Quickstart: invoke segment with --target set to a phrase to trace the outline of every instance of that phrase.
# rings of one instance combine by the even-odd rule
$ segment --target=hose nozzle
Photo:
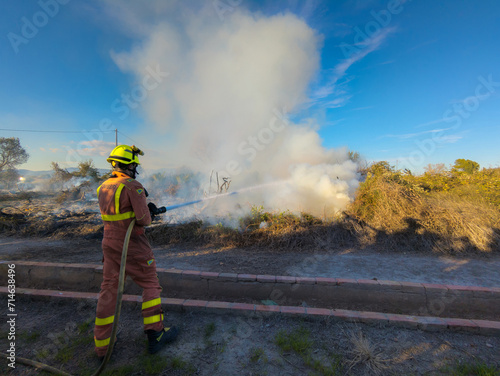
[[[148,202],[148,208],[149,208],[152,219],[154,218],[154,216],[165,213],[167,211],[166,207],[162,206],[163,207],[157,207],[154,203],[150,202],[149,204]]]
[[[135,155],[136,154],[143,156],[144,154],[144,152],[134,145],[132,145],[132,151]]]

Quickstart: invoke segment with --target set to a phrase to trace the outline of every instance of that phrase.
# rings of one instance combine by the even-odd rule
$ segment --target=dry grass
[[[500,245],[500,209],[477,196],[469,196],[459,195],[453,192],[438,192],[426,193],[405,181],[395,180],[394,174],[371,177],[362,185],[355,200],[349,209],[349,213],[366,227],[373,229],[371,234],[366,234],[365,242],[384,242],[392,248],[406,245],[417,250],[429,248],[436,252],[447,253],[479,252],[481,253],[498,252]]]
[[[422,179],[398,172],[382,170],[371,175],[362,183],[352,204],[340,215],[333,219],[321,220],[304,213],[297,215],[287,212],[267,212],[261,207],[255,207],[248,216],[240,219],[239,228],[230,228],[221,224],[211,225],[198,221],[175,225],[161,225],[148,228],[147,235],[155,245],[186,243],[216,247],[252,247],[278,251],[296,251],[335,250],[374,248],[381,250],[401,252],[434,252],[446,254],[490,254],[500,252],[500,206],[496,205],[494,190],[495,185],[486,178],[496,183],[497,176],[488,172],[482,179],[454,178],[432,176],[430,182],[422,183]],[[96,203],[80,200],[79,191],[69,191],[59,194],[30,196],[12,195],[5,196],[0,213],[0,231],[8,235],[33,236],[57,238],[71,237],[98,238],[102,236],[102,223],[96,209]],[[60,214],[66,205],[82,206],[83,213],[73,212],[66,216]],[[446,188],[455,184],[457,188]]]
[[[360,365],[364,365],[368,374],[380,375],[385,370],[389,367],[387,365],[391,360],[384,359],[381,352],[377,351],[375,347],[371,343],[363,334],[360,330],[356,333],[351,333],[350,340],[353,348],[350,352],[353,358],[348,361],[348,370],[350,370],[354,367]]]

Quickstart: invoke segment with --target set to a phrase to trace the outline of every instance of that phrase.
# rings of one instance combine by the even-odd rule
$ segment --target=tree
[[[58,183],[65,182],[69,180],[73,177],[73,175],[65,169],[61,168],[57,162],[52,162],[52,169],[54,170],[54,174],[52,178],[53,181]]]
[[[453,167],[453,171],[456,172],[464,172],[468,174],[472,174],[479,170],[480,165],[476,162],[468,159],[457,159]]]
[[[78,181],[74,182],[80,186],[88,186],[92,184],[97,182],[102,179],[97,168],[94,165],[92,159],[87,161],[83,161],[78,164],[78,170],[71,172],[64,168],[61,168],[57,162],[52,162],[53,175],[52,178],[52,183],[59,187],[63,187],[65,183],[69,181],[74,178],[78,178]]]
[[[349,151],[348,154],[349,159],[354,162],[356,163],[360,161],[361,159],[361,154],[360,156],[359,152],[351,151]]]
[[[374,163],[370,166],[368,171],[372,173],[374,175],[381,175],[388,172],[394,172],[394,168],[386,161],[380,161],[375,163]]]
[[[440,163],[436,164],[428,164],[428,165],[424,167],[425,172],[432,175],[437,174],[443,174],[448,171],[446,171],[446,167],[444,163]]]
[[[5,169],[13,169],[17,165],[25,163],[29,159],[29,155],[23,147],[21,146],[19,138],[8,138],[0,137],[0,171],[3,171]]]
[[[98,169],[94,166],[94,164],[92,160],[87,160],[89,161],[84,161],[79,163],[78,166],[79,170],[73,173],[74,175],[75,176],[84,178],[86,177],[90,178],[95,182],[99,181],[100,178]]]
[[[4,186],[8,189],[11,189],[15,184],[19,182],[19,178],[20,178],[19,174],[16,169],[12,168],[10,168],[3,171],[0,171],[0,180]]]

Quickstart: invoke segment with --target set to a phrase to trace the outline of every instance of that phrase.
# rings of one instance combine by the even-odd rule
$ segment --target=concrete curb
[[[239,315],[244,314],[252,316],[282,315],[307,319],[320,319],[344,322],[350,322],[377,325],[390,325],[412,329],[420,329],[426,331],[445,331],[445,330],[470,333],[489,336],[500,336],[500,321],[473,320],[450,318],[440,318],[424,316],[416,316],[393,314],[385,314],[377,312],[357,311],[289,306],[265,305],[187,299],[161,298],[162,304],[168,311],[187,312],[203,312],[221,314],[234,314]],[[26,296],[35,299],[47,300],[55,297],[70,300],[88,300],[97,301],[99,293],[28,289],[24,288],[16,288],[16,294]],[[142,297],[137,295],[123,295],[123,304],[138,304],[142,303]],[[8,287],[0,287],[0,294],[6,296],[8,292]]]
[[[380,312],[406,315],[476,319],[497,320],[500,316],[500,287],[461,286],[379,280],[350,279],[338,278],[281,276],[208,272],[157,268],[158,277],[166,295],[172,297],[188,296],[193,299],[207,299],[226,300],[246,298],[256,300],[272,300],[284,306],[305,306],[329,309],[339,309]],[[0,261],[0,285],[7,285],[8,271],[8,264],[15,264],[16,286],[24,288],[39,288],[99,292],[102,276],[102,265],[35,262],[17,262]],[[124,291],[129,294],[141,294],[141,289],[128,279]]]

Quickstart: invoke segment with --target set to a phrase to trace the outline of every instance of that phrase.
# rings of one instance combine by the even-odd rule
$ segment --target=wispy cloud
[[[417,125],[413,128],[418,128],[425,127],[431,125],[438,124],[446,121],[445,120],[444,118],[439,118],[441,119],[438,119],[423,123]]]
[[[359,107],[350,109],[350,111],[354,112],[355,111],[362,111],[370,109],[375,108],[375,106],[366,106],[362,107]]]
[[[382,138],[389,138],[408,139],[413,138],[428,134],[438,133],[453,129],[452,127],[449,128],[435,129],[419,132],[414,133],[398,134],[387,134],[380,137]]]
[[[397,29],[393,27],[389,27],[382,29],[377,33],[370,37],[355,45],[359,51],[354,52],[353,54],[337,65],[334,69],[335,76],[334,83],[345,75],[347,71],[352,65],[361,60],[369,54],[380,48],[380,47],[390,34]]]
[[[324,107],[329,108],[338,108],[344,106],[347,101],[353,96],[351,95],[346,95],[341,97],[340,97],[333,99],[333,100],[326,103],[325,103]]]
[[[463,139],[463,135],[457,134],[449,134],[451,135],[447,135],[439,137],[439,142],[442,143],[455,143],[462,139]]]
[[[437,42],[438,40],[439,39],[435,39],[427,41],[414,46],[407,50],[409,52],[420,48]]]
[[[113,142],[109,142],[97,140],[93,140],[89,141],[81,141],[79,144],[78,153],[83,156],[94,156],[98,155],[102,156],[106,156],[110,153],[108,152],[113,149],[115,145]]]
[[[351,54],[328,71],[330,78],[326,79],[327,83],[317,88],[311,96],[311,101],[325,108],[335,108],[343,106],[347,103],[352,96],[345,88],[345,84],[353,78],[346,77],[348,71],[350,67],[363,59],[369,54],[379,49],[390,34],[397,29],[394,27],[385,27],[370,37],[354,45],[347,45],[352,52]]]

